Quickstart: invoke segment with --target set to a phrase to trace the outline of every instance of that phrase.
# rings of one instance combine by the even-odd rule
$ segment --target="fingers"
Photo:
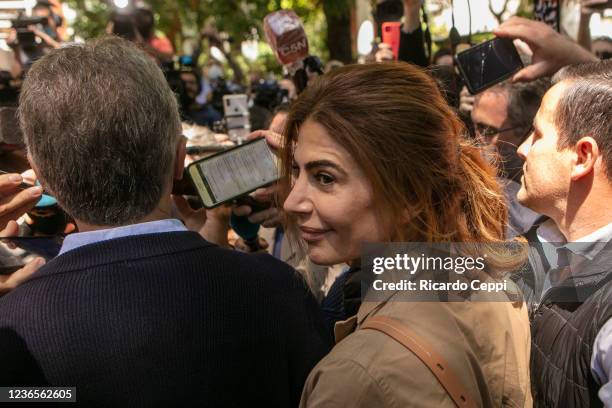
[[[19,234],[19,226],[16,221],[12,220],[10,220],[2,231],[0,231],[0,237],[4,238],[5,237],[11,237],[18,236]]]
[[[261,250],[266,249],[269,247],[269,243],[264,239],[260,237],[258,239],[258,244]]]
[[[172,198],[178,215],[184,223],[187,228],[193,231],[199,231],[205,225],[206,221],[206,212],[204,209],[196,210],[198,211],[193,210],[187,201],[183,196],[177,195],[173,195]]]
[[[22,176],[19,174],[0,174],[0,193],[12,193],[16,191],[23,180]]]
[[[45,259],[38,257],[33,260],[24,266],[24,267],[9,275],[0,275],[0,295],[5,294],[16,287],[31,276],[41,267],[45,264]]]
[[[33,185],[36,183],[37,179],[35,172],[31,169],[29,169],[21,174],[22,177],[25,182]]]
[[[183,219],[190,217],[193,213],[194,211],[190,206],[186,199],[183,196],[179,195],[172,195],[173,200],[177,211],[178,211],[180,217]]]
[[[276,228],[282,226],[282,221],[281,212],[279,211],[277,215],[262,222],[261,226],[268,228]]]
[[[278,184],[274,184],[267,187],[257,189],[249,195],[256,200],[262,202],[270,202],[276,193],[278,188]]]
[[[529,44],[533,44],[535,40],[539,39],[545,34],[552,29],[543,23],[537,22],[519,17],[513,17],[501,25],[493,31],[496,36],[504,38],[517,38]]]
[[[234,248],[242,252],[250,253],[254,252],[254,251],[247,245],[243,238],[238,238],[234,243]],[[258,241],[257,243],[258,247],[256,251],[255,252],[262,252],[266,252],[266,250],[269,246],[269,243],[264,239],[260,237],[258,237]]]
[[[4,225],[10,220],[14,220],[20,217],[35,205],[42,195],[42,188],[38,186],[24,190],[12,195],[6,195],[2,198],[0,198],[0,225]]]
[[[542,61],[528,66],[522,69],[512,77],[512,82],[527,82],[532,81],[536,79],[550,74],[548,64]]]
[[[473,109],[474,102],[475,100],[475,96],[471,95],[465,86],[463,88],[460,94],[460,110],[467,113],[471,112]]]
[[[266,130],[260,130],[250,133],[246,140],[252,140],[257,138],[264,137],[271,148],[277,150],[282,147],[282,135],[279,134],[272,131]]]
[[[235,207],[233,210],[233,213],[237,216],[249,216],[252,212],[252,210],[250,206],[246,205],[242,205],[242,206]]]
[[[265,221],[278,216],[278,209],[274,208],[270,208],[265,210],[264,210],[254,213],[248,217],[249,222],[256,224],[261,224]]]

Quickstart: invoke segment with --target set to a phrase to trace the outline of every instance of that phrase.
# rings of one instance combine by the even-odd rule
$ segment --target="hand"
[[[223,247],[229,247],[227,236],[229,229],[229,219],[231,215],[231,207],[228,205],[223,205],[211,210],[207,210],[203,208],[194,211],[183,196],[172,195],[174,203],[179,216],[185,224],[188,229],[197,232],[208,241]]]
[[[234,248],[242,252],[251,253],[253,252],[249,246],[247,245],[243,239],[239,237],[234,243]],[[255,252],[267,252],[267,249],[269,246],[268,242],[264,239],[260,237],[258,237],[258,247],[257,251],[253,251]]]
[[[6,225],[11,220],[15,220],[21,216],[34,206],[40,200],[42,193],[42,188],[39,186],[32,187],[22,191],[19,184],[23,181],[23,177],[18,174],[0,174],[0,225]]]
[[[420,23],[420,14],[421,0],[403,0],[404,8],[404,16],[403,31],[406,33],[411,33],[415,31],[418,27]]]
[[[13,28],[11,28],[7,37],[6,40],[5,40],[8,45],[14,45],[15,42],[16,44],[17,38],[17,31]]]
[[[282,225],[282,215],[280,210],[274,206],[264,210],[253,213],[252,208],[248,205],[241,205],[233,209],[233,213],[238,216],[248,216],[249,222],[261,225],[268,228],[274,228]],[[277,186],[275,185],[268,187],[259,189],[250,194],[256,201],[264,203],[273,202],[276,194]]]
[[[40,30],[35,26],[32,25],[27,27],[31,31],[51,48],[59,48],[60,44],[52,38],[46,33]]]
[[[251,133],[247,136],[247,140],[251,140],[256,139],[261,137],[265,137],[266,141],[274,153],[282,148],[282,135],[269,130],[258,130]]]
[[[31,261],[22,268],[8,275],[0,275],[0,296],[6,294],[28,278],[36,271],[45,264],[45,260],[42,258],[36,258]],[[15,221],[9,221],[4,230],[0,231],[0,237],[9,237],[18,235],[19,231],[19,227]]]
[[[467,88],[467,87],[464,86],[461,91],[460,96],[460,105],[459,109],[460,111],[465,113],[470,114],[473,109],[474,106],[475,96],[470,94]]]
[[[512,17],[493,31],[495,35],[503,38],[520,39],[528,44],[533,53],[533,63],[521,70],[513,76],[513,81],[531,81],[544,76],[551,76],[564,66],[576,63],[599,61],[595,56],[578,45],[555,31],[547,24],[519,17]]]
[[[380,43],[378,47],[378,49],[375,55],[375,58],[376,62],[394,61],[394,55],[392,49],[390,45],[385,43]]]

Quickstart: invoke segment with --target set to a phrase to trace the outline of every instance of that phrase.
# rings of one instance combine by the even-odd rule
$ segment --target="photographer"
[[[61,44],[60,38],[57,29],[61,22],[61,17],[54,14],[50,3],[45,0],[39,0],[33,8],[33,18],[25,18],[21,17],[13,22],[13,26],[6,43],[14,49],[16,58],[25,73],[33,63],[52,49],[59,48]]]

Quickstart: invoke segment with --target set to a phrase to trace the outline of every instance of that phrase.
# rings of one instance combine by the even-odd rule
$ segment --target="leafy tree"
[[[264,17],[270,12],[283,8],[290,8],[296,11],[304,23],[310,44],[311,52],[324,58],[328,58],[324,36],[326,31],[321,5],[309,0],[151,0],[147,1],[156,14],[157,29],[166,34],[180,52],[184,40],[190,38],[199,42],[199,32],[205,27],[212,27],[221,32],[227,33],[232,54],[239,56],[242,41],[248,39],[253,28],[257,30],[260,39],[264,40],[262,27]],[[77,11],[77,17],[74,25],[75,35],[85,39],[96,37],[103,33],[113,9],[106,0],[66,0],[67,4]],[[280,69],[279,65],[275,62],[271,51],[266,52],[265,47],[260,47],[261,58],[258,62],[248,64],[261,69]],[[241,56],[237,59],[244,67],[247,63]]]

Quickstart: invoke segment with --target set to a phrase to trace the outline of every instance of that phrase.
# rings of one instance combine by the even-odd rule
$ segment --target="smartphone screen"
[[[205,207],[210,208],[234,199],[278,180],[279,176],[276,159],[264,138],[260,138],[221,153],[216,154],[190,164],[188,168],[188,172]]]
[[[495,38],[468,49],[456,55],[456,61],[468,88],[472,94],[478,93],[506,79],[523,67],[520,57],[511,39]]]

